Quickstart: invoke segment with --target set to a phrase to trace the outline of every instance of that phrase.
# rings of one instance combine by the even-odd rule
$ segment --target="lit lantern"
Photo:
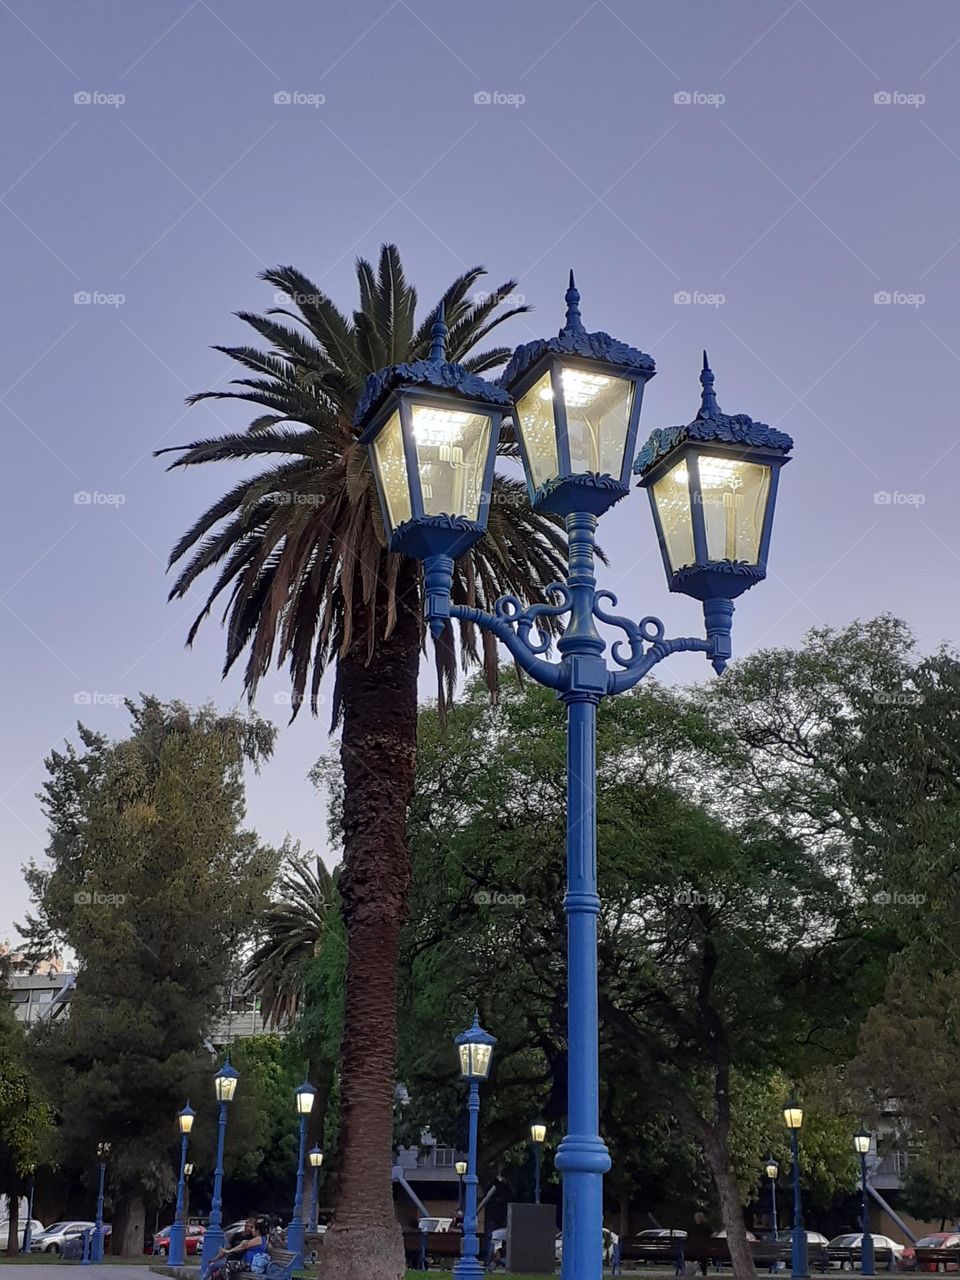
[[[299,1115],[304,1116],[309,1115],[312,1109],[317,1091],[315,1087],[305,1080],[302,1084],[297,1087],[295,1092],[297,1111]]]
[[[323,1152],[318,1146],[314,1146],[308,1153],[308,1157],[309,1163],[312,1168],[318,1169],[322,1167],[324,1157]]]
[[[367,445],[390,549],[418,558],[441,554],[457,558],[482,536],[487,523],[495,457],[501,421],[510,408],[510,399],[500,387],[445,359],[446,327],[442,307],[432,332],[432,344],[429,359],[382,368],[368,378],[353,421],[362,442]]]
[[[514,400],[513,419],[520,445],[531,502],[535,508],[564,515],[581,510],[598,516],[627,493],[645,383],[656,373],[652,357],[601,332],[587,333],[579,312],[580,297],[571,271],[566,299],[566,322],[556,338],[536,341],[518,347],[500,381]]]
[[[541,1122],[538,1122],[531,1125],[531,1138],[534,1143],[541,1144],[545,1141],[546,1133],[546,1125]]]
[[[470,1080],[485,1080],[489,1074],[496,1037],[480,1028],[478,1010],[471,1028],[456,1037],[455,1042],[459,1051],[461,1073],[464,1078]]]
[[[779,471],[794,443],[788,435],[744,415],[726,415],[719,408],[713,388],[714,375],[703,352],[702,403],[696,418],[688,425],[653,431],[633,465],[648,491],[670,590],[693,596],[699,600],[734,599],[765,576]]]
[[[214,1076],[215,1093],[218,1103],[231,1103],[234,1097],[239,1077],[239,1073],[235,1070],[227,1059]]]
[[[872,1137],[871,1132],[862,1129],[854,1133],[854,1142],[855,1150],[859,1155],[863,1156],[868,1155],[871,1149]]]
[[[774,1182],[777,1179],[779,1171],[779,1163],[772,1155],[768,1155],[765,1160],[765,1170],[767,1178]]]
[[[191,1132],[194,1120],[195,1113],[188,1103],[177,1115],[178,1130],[183,1135],[187,1135]]]
[[[803,1109],[793,1098],[784,1105],[783,1113],[786,1126],[789,1130],[798,1130],[801,1128],[803,1119]]]

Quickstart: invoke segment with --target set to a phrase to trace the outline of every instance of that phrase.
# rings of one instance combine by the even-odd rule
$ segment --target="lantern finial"
[[[715,376],[709,365],[707,353],[704,348],[703,355],[703,364],[700,379],[703,390],[701,408],[699,416],[703,418],[715,418],[719,416],[720,411],[714,389]]]
[[[580,294],[576,287],[573,269],[570,269],[569,285],[565,295],[565,301],[567,306],[565,326],[561,331],[561,336],[583,333],[584,329],[579,308]]]
[[[438,310],[437,318],[432,328],[431,335],[431,345],[429,359],[431,363],[443,363],[446,359],[446,341],[448,333],[448,328],[445,321],[445,307],[442,300]]]

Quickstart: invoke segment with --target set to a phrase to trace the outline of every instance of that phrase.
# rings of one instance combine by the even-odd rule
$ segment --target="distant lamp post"
[[[769,1153],[765,1159],[765,1171],[770,1187],[772,1238],[775,1242],[779,1240],[778,1229],[776,1189],[776,1182],[779,1171],[779,1162]]]
[[[205,1272],[219,1250],[226,1243],[222,1223],[222,1190],[224,1147],[228,1108],[234,1099],[240,1074],[232,1067],[228,1058],[214,1075],[215,1096],[219,1105],[218,1138],[212,1200],[208,1227],[203,1237],[201,1256],[201,1273]]]
[[[320,1147],[315,1145],[308,1153],[308,1158],[312,1173],[312,1205],[310,1219],[310,1228],[315,1234],[318,1229],[319,1174],[323,1163],[324,1155]]]
[[[463,1181],[468,1169],[468,1165],[466,1161],[460,1160],[455,1163],[455,1169],[458,1176],[458,1201],[457,1208],[458,1212],[463,1208]]]
[[[287,1230],[287,1248],[296,1255],[295,1269],[303,1265],[303,1257],[305,1242],[305,1223],[303,1214],[304,1186],[304,1170],[307,1134],[307,1122],[313,1107],[317,1091],[309,1082],[305,1081],[295,1091],[296,1107],[299,1118],[299,1136],[298,1159],[295,1199],[292,1219]]]
[[[98,1191],[95,1225],[90,1248],[90,1260],[95,1263],[102,1261],[104,1252],[104,1226],[103,1219],[106,1163],[111,1147],[110,1142],[99,1142],[97,1149],[99,1166]]]
[[[864,1129],[859,1129],[854,1136],[854,1148],[860,1158],[861,1174],[861,1228],[862,1232],[861,1249],[861,1274],[871,1276],[876,1274],[874,1244],[869,1227],[869,1208],[867,1174],[867,1157],[872,1147],[872,1134]]]
[[[471,1028],[457,1036],[455,1042],[459,1052],[461,1075],[469,1084],[469,1136],[461,1258],[457,1262],[453,1273],[456,1280],[482,1280],[485,1270],[479,1260],[479,1240],[477,1232],[478,1202],[477,1156],[479,1109],[479,1086],[489,1075],[496,1038],[480,1027],[477,1011]]]
[[[803,1109],[792,1098],[785,1106],[783,1112],[786,1125],[790,1133],[792,1156],[793,1198],[792,1258],[791,1273],[794,1279],[808,1276],[808,1260],[807,1237],[803,1222],[800,1181],[799,1148],[799,1135],[803,1119]]]
[[[35,1179],[35,1166],[31,1165],[28,1169],[28,1177],[29,1181],[27,1219],[24,1230],[21,1252],[30,1255],[32,1244],[32,1225]]]
[[[185,1261],[186,1221],[185,1216],[186,1160],[189,1135],[192,1129],[195,1113],[188,1103],[177,1115],[178,1131],[181,1137],[180,1150],[180,1165],[175,1220],[170,1229],[169,1238],[169,1266],[183,1266]]]
[[[535,1204],[541,1204],[541,1163],[542,1149],[546,1134],[546,1125],[541,1122],[536,1122],[531,1125],[531,1140],[533,1149],[535,1181]]]

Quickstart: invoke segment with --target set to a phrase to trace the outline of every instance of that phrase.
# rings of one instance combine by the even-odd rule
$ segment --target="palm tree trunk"
[[[338,679],[343,709],[341,752],[344,784],[343,817],[344,854],[339,887],[348,942],[345,1019],[341,1061],[340,1174],[333,1227],[326,1235],[322,1252],[323,1274],[341,1280],[402,1280],[405,1273],[402,1235],[394,1210],[391,1172],[396,1043],[396,988],[400,930],[406,913],[410,878],[410,859],[406,833],[407,810],[413,793],[416,753],[417,687],[421,630],[417,567],[409,560],[402,565],[397,583],[397,623],[390,636],[383,641],[383,619],[379,617],[376,661],[368,665],[365,641],[358,640],[339,663]],[[357,609],[355,623],[364,617]]]

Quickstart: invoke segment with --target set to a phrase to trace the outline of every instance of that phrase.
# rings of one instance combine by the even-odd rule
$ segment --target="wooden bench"
[[[647,1242],[621,1241],[621,1261],[651,1263],[706,1263],[719,1269],[731,1263],[728,1241],[725,1237],[690,1237]],[[791,1263],[792,1245],[789,1234],[777,1241],[771,1240],[748,1242],[755,1264],[759,1266],[771,1266],[776,1263]],[[808,1266],[824,1272],[830,1264],[825,1245],[808,1244]]]
[[[960,1269],[960,1249],[956,1248],[928,1247],[920,1247],[915,1249],[915,1262],[917,1270],[922,1270],[928,1265],[932,1266],[934,1270],[941,1272]]]
[[[409,1269],[424,1269],[423,1264],[428,1266],[432,1262],[443,1263],[461,1258],[463,1236],[463,1232],[424,1232],[414,1229],[406,1229],[403,1234],[405,1255]],[[486,1256],[486,1238],[484,1234],[479,1234],[479,1257],[482,1264]]]
[[[297,1255],[294,1251],[274,1245],[269,1245],[268,1252],[274,1280],[280,1280],[280,1274],[274,1269],[278,1266],[282,1268],[285,1280],[290,1280],[294,1272]]]

